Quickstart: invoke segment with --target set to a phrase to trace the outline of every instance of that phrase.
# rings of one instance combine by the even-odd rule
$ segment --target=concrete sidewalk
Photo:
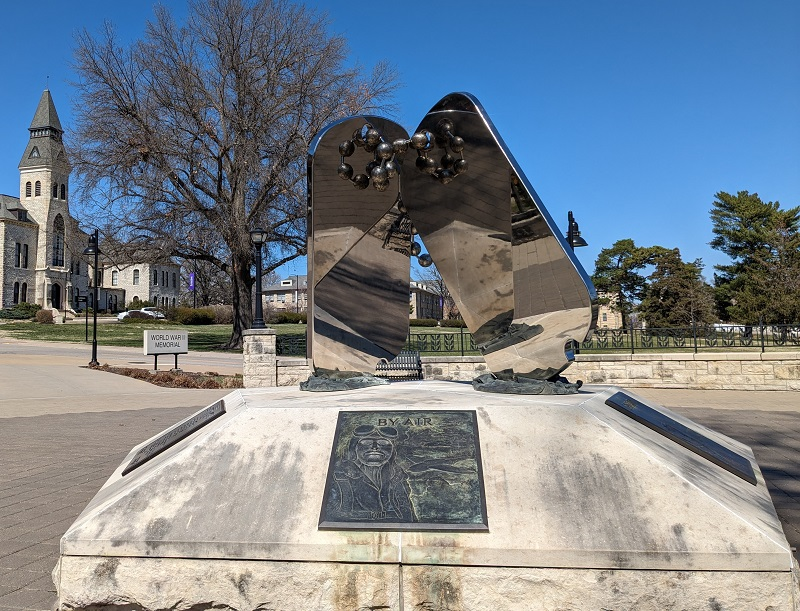
[[[50,574],[58,559],[59,539],[133,446],[228,393],[228,391],[166,389],[128,378],[84,368],[89,357],[85,346],[53,348],[53,343],[0,341],[0,611],[27,609],[43,611],[53,608],[55,593]],[[707,391],[632,389],[639,394],[752,446],[791,545],[800,546],[800,392]],[[132,349],[114,351],[102,347],[99,362],[145,360]],[[201,368],[212,361],[201,358],[196,365]]]

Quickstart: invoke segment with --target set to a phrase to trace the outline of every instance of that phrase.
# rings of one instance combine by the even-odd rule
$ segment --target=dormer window
[[[40,153],[38,147],[34,146],[32,149],[30,155],[29,153],[29,158],[31,159],[40,157]]]

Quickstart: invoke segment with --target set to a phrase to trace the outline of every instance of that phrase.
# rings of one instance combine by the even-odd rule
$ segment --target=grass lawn
[[[174,323],[157,323],[150,321],[131,323],[114,322],[97,323],[97,339],[99,345],[114,346],[141,347],[143,343],[143,331],[147,329],[178,329],[188,331],[189,337],[189,349],[195,351],[215,351],[231,337],[232,325],[182,325]],[[85,342],[85,326],[81,324],[70,324],[48,325],[31,322],[11,322],[0,325],[0,334],[19,339],[81,343]],[[306,325],[300,324],[272,325],[278,335],[305,335]],[[89,341],[93,337],[91,320],[89,326]]]

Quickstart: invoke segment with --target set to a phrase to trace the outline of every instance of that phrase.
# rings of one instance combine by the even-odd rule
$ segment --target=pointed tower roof
[[[48,128],[54,128],[63,134],[63,129],[59,120],[58,115],[49,90],[45,89],[42,95],[37,108],[29,129],[32,131],[37,129]]]
[[[69,173],[70,167],[62,141],[63,130],[53,101],[49,90],[45,89],[41,97],[29,129],[30,139],[18,167],[21,170],[26,169],[43,168],[58,169],[63,172]]]

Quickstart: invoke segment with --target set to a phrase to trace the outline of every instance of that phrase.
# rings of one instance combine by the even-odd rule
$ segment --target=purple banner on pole
[[[195,275],[192,271],[189,275],[189,277],[188,290],[193,291],[195,290]]]

